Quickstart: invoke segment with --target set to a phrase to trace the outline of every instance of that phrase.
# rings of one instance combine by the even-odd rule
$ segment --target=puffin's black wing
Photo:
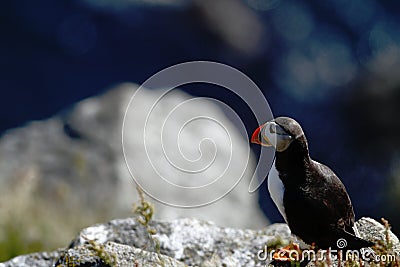
[[[306,182],[299,188],[285,187],[285,193],[284,200],[288,223],[293,233],[297,235],[309,244],[315,242],[318,247],[326,249],[330,247],[336,248],[336,243],[339,238],[347,239],[347,249],[357,249],[372,245],[367,241],[365,241],[355,236],[353,228],[354,222],[354,211],[349,197],[343,184],[331,169],[324,165],[313,161],[306,175]]]
[[[326,217],[327,222],[339,228],[353,232],[352,227],[354,225],[355,217],[352,205],[348,194],[345,187],[341,181],[329,167],[315,161],[312,161],[313,168],[309,176],[310,180],[304,191],[307,197],[311,201],[309,204],[314,206],[318,210]]]

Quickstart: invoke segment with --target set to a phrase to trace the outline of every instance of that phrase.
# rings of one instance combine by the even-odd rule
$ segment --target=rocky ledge
[[[83,229],[67,248],[51,252],[35,253],[16,257],[5,263],[0,263],[0,267],[49,266],[65,267],[70,266],[80,267],[85,266],[131,266],[135,267],[144,266],[162,266],[166,267],[173,266],[199,266],[203,267],[216,266],[244,266],[248,267],[255,266],[267,266],[269,261],[260,259],[260,252],[267,247],[271,249],[276,248],[288,243],[291,237],[289,229],[286,224],[273,224],[261,230],[245,230],[221,227],[209,222],[192,219],[179,219],[167,222],[163,221],[153,221],[146,227],[140,224],[133,218],[114,220],[103,224],[99,224]],[[400,244],[398,238],[386,227],[380,223],[370,218],[362,218],[356,223],[362,237],[380,243],[381,252],[396,255],[400,250]]]

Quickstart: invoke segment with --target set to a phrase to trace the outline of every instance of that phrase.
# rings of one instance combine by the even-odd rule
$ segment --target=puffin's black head
[[[287,117],[279,117],[262,125],[255,130],[252,136],[251,141],[253,143],[259,144],[263,146],[274,146],[277,152],[283,152],[290,146],[293,141],[301,139],[305,139],[303,131],[301,127],[294,119]]]

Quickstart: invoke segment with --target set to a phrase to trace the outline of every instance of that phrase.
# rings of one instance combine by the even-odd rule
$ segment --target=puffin
[[[309,245],[313,245],[317,249],[334,249],[357,250],[373,246],[373,242],[358,237],[358,232],[355,226],[355,215],[351,201],[344,185],[335,173],[328,167],[310,158],[307,140],[299,123],[290,117],[278,117],[259,126],[252,135],[250,142],[264,146],[272,146],[275,150],[275,158],[268,175],[268,190],[271,197],[293,234]],[[339,241],[344,239],[347,243],[344,249],[343,243],[338,247]]]

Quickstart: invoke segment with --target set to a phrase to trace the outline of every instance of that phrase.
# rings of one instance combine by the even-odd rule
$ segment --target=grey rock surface
[[[61,249],[56,251],[50,252],[42,252],[34,253],[26,255],[22,255],[14,258],[4,263],[0,263],[0,267],[31,267],[35,266],[40,267],[47,267],[54,266],[59,257],[62,255],[63,250]]]
[[[76,264],[76,266],[83,266],[110,267],[115,266],[136,267],[140,266],[159,267],[183,267],[187,265],[177,260],[159,253],[151,252],[129,246],[111,242],[107,242],[103,244],[92,242],[91,244],[87,244],[66,250],[56,263],[56,266],[63,267],[68,267],[72,264]]]
[[[371,218],[365,217],[362,218],[356,222],[356,226],[358,229],[360,233],[360,237],[369,240],[378,240],[385,241],[387,237],[386,236],[386,230],[383,224]],[[388,230],[388,236],[391,241],[393,244],[393,249],[397,251],[400,251],[400,245],[398,237],[392,232]]]
[[[137,263],[144,262],[136,266],[263,266],[262,262],[257,259],[257,251],[264,249],[266,244],[278,245],[289,241],[290,233],[286,224],[273,224],[262,230],[243,230],[231,228],[220,227],[212,223],[195,219],[177,219],[170,222],[162,221],[152,221],[150,226],[157,230],[157,234],[151,237],[144,226],[140,224],[133,218],[114,220],[104,224],[99,224],[83,229],[72,242],[67,250],[48,253],[37,253],[18,257],[0,265],[0,267],[51,266],[56,263],[60,266],[70,266],[67,264],[77,264],[74,266],[111,266],[108,262],[114,262],[114,266],[133,266]]]
[[[18,257],[0,265],[0,267],[51,266],[56,263],[60,266],[98,266],[198,266],[206,267],[211,266],[237,267],[242,266],[250,267],[255,266],[259,267],[265,266],[270,262],[259,257],[263,257],[262,250],[268,249],[275,249],[288,243],[291,238],[290,231],[286,224],[273,224],[261,230],[237,229],[218,226],[212,223],[195,219],[179,219],[168,222],[164,221],[152,221],[150,226],[158,232],[151,237],[145,227],[132,218],[114,220],[107,223],[94,225],[84,229],[80,232],[67,249],[49,253],[38,253]],[[385,242],[387,236],[385,226],[370,218],[363,218],[356,222],[361,235],[365,238],[379,242]],[[398,255],[400,244],[398,238],[389,230],[388,234],[393,247],[384,252]],[[308,266],[316,266],[313,261]],[[336,266],[336,262],[331,263]]]
[[[191,266],[200,266],[205,262],[211,262],[218,258],[223,265],[228,266],[260,266],[260,262],[257,258],[257,251],[264,249],[264,245],[271,244],[275,245],[288,242],[290,235],[290,231],[286,224],[273,224],[262,230],[245,230],[230,228],[220,227],[212,223],[195,219],[179,219],[169,222],[159,221],[151,223],[151,227],[157,230],[157,234],[153,236],[159,243],[160,253],[171,257]],[[101,243],[109,241],[126,244],[135,247],[155,251],[155,247],[154,240],[149,235],[144,227],[131,218],[127,219],[110,221],[108,224],[100,224],[84,229],[73,242],[71,246],[80,246],[86,243],[88,239],[95,240]]]

